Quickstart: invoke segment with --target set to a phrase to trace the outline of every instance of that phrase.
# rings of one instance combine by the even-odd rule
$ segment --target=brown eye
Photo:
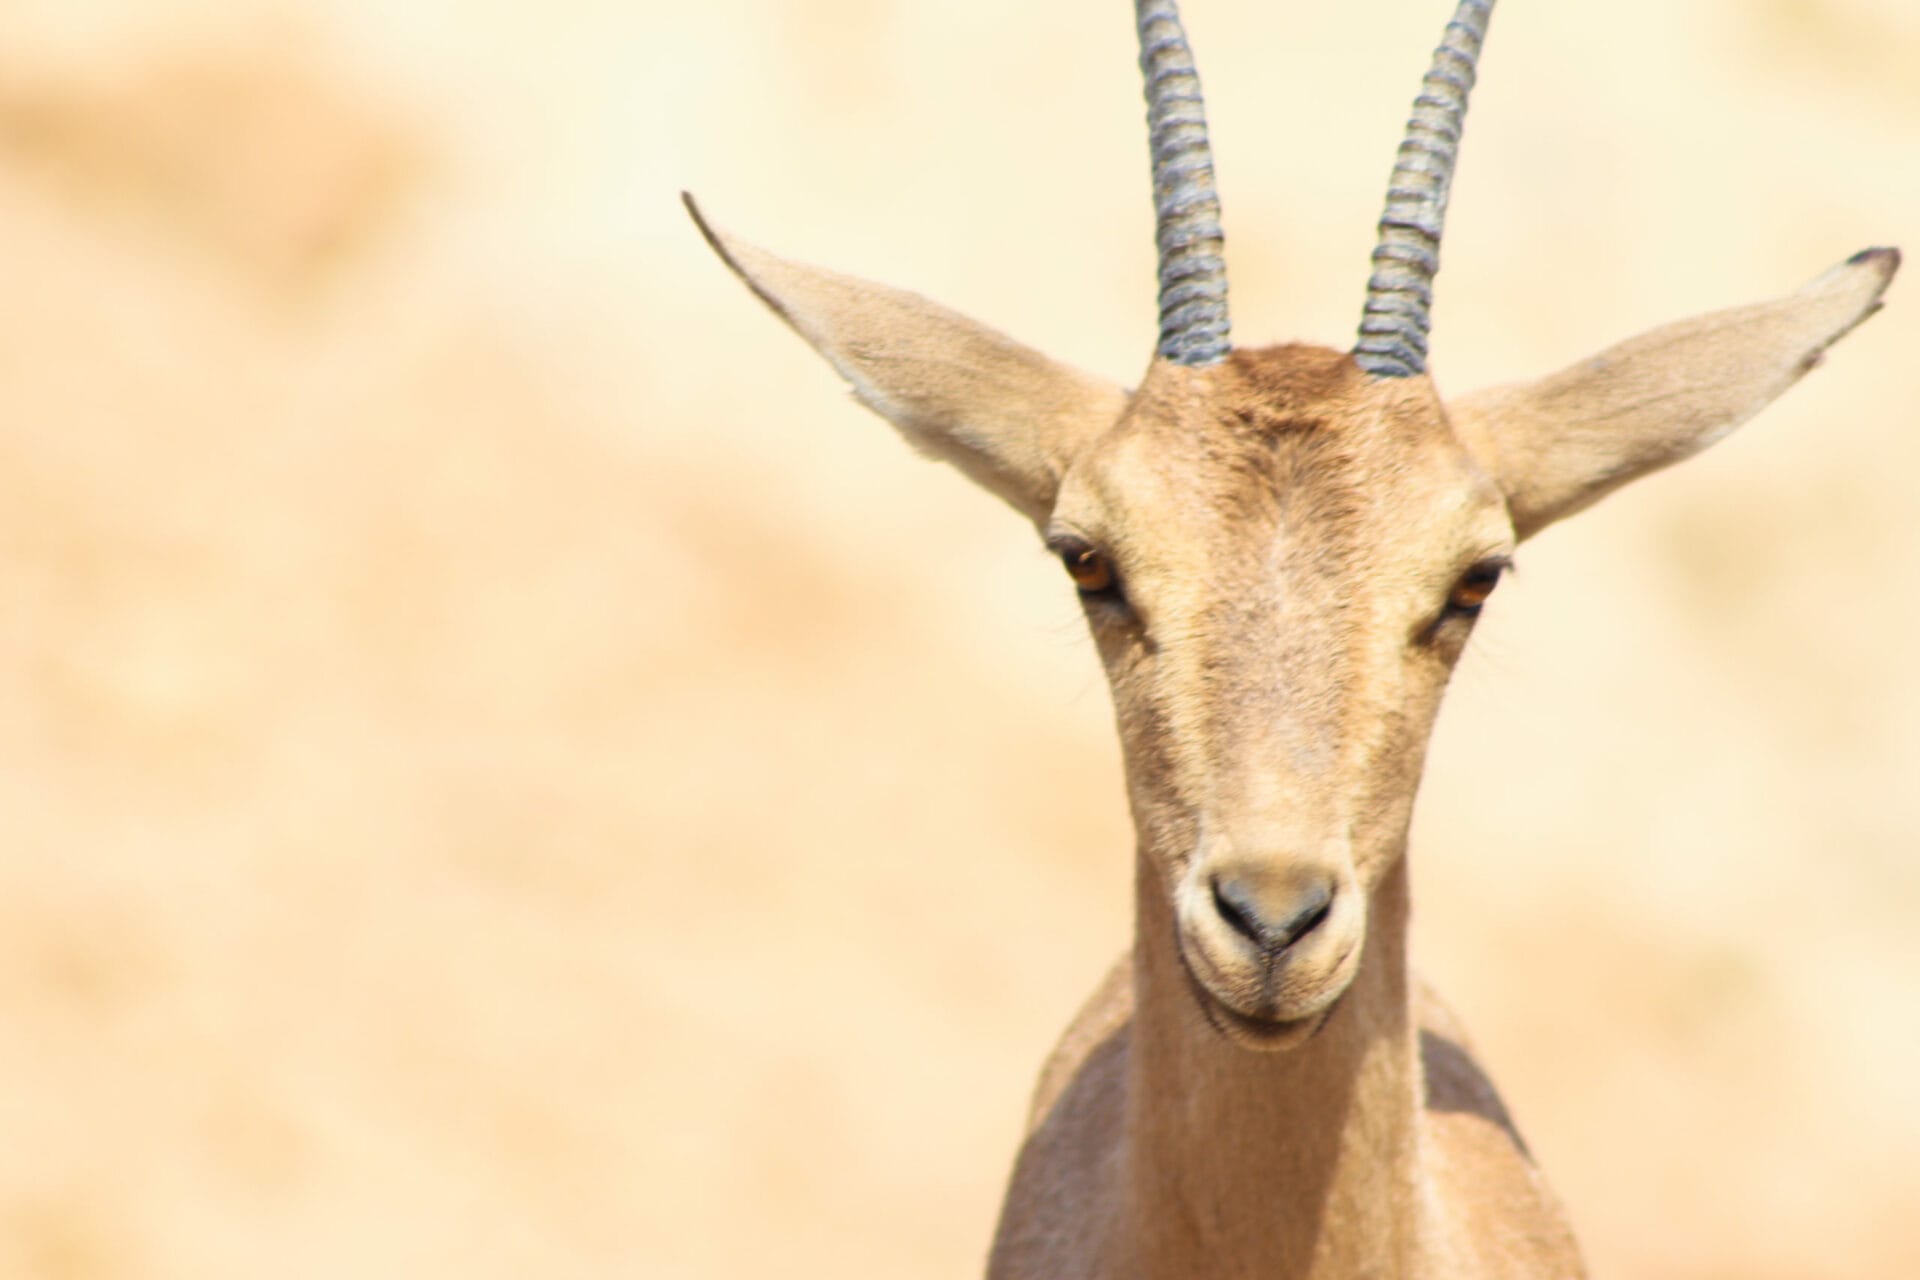
[[[1478,615],[1498,584],[1508,565],[1502,560],[1488,560],[1475,565],[1462,576],[1449,595],[1447,607],[1448,613],[1457,616],[1472,617]]]
[[[1090,548],[1068,550],[1062,554],[1062,559],[1076,587],[1084,594],[1096,594],[1107,591],[1113,586],[1114,576],[1110,562],[1097,550]]]

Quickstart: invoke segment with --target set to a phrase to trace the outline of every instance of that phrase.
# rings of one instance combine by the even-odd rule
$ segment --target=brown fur
[[[1568,1225],[1456,1024],[1408,972],[1406,835],[1433,717],[1472,625],[1456,593],[1527,535],[1633,477],[1690,453],[1758,410],[1876,305],[1898,262],[1889,250],[1858,256],[1789,298],[1669,326],[1542,381],[1465,399],[1449,415],[1426,378],[1370,379],[1343,353],[1299,345],[1243,352],[1206,369],[1156,362],[1130,396],[913,296],[790,263],[707,229],[727,263],[910,438],[1001,494],[1070,557],[1092,547],[1111,567],[1118,591],[1085,599],[1087,618],[1111,684],[1137,838],[1135,944],[1070,1027],[1043,1073],[988,1265],[993,1277],[1556,1278],[1584,1274]],[[1256,940],[1254,924],[1310,917],[1301,902],[1324,908],[1284,943]]]

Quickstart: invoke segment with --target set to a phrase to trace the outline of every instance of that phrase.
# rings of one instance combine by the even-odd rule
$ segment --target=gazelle
[[[1161,338],[1138,388],[1129,391],[1063,365],[920,297],[780,259],[695,219],[725,262],[914,445],[957,466],[1033,522],[1074,583],[1111,685],[1137,839],[1134,946],[1069,1028],[1043,1073],[988,1265],[993,1277],[1557,1277],[1583,1273],[1568,1225],[1454,1022],[1407,968],[1407,827],[1433,721],[1451,671],[1518,543],[1628,481],[1698,451],[1768,404],[1877,307],[1900,259],[1891,248],[1860,252],[1790,296],[1658,328],[1542,379],[1442,402],[1425,370],[1430,299],[1456,146],[1493,0],[1461,0],[1418,96],[1390,183],[1356,347],[1346,352],[1299,344],[1240,350],[1230,344],[1221,231],[1199,85],[1173,0],[1136,0],[1158,216]]]

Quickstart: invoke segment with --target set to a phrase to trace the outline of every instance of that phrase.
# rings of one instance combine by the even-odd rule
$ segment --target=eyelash
[[[1503,559],[1489,559],[1476,564],[1462,574],[1450,591],[1442,617],[1475,618],[1481,613],[1486,603],[1510,567],[1510,563]]]
[[[1109,557],[1090,544],[1077,540],[1063,541],[1052,544],[1050,549],[1059,558],[1082,597],[1091,600],[1118,600],[1122,598],[1118,577]]]

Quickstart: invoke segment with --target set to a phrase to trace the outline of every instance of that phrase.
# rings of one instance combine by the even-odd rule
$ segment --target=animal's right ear
[[[892,422],[911,443],[930,455],[950,462],[1038,524],[1046,522],[1066,466],[1083,444],[1115,423],[1126,405],[1127,393],[1113,384],[1060,363],[918,295],[785,260],[718,230],[704,218],[690,194],[682,198],[708,243],[762,301],[826,358],[864,404]]]

